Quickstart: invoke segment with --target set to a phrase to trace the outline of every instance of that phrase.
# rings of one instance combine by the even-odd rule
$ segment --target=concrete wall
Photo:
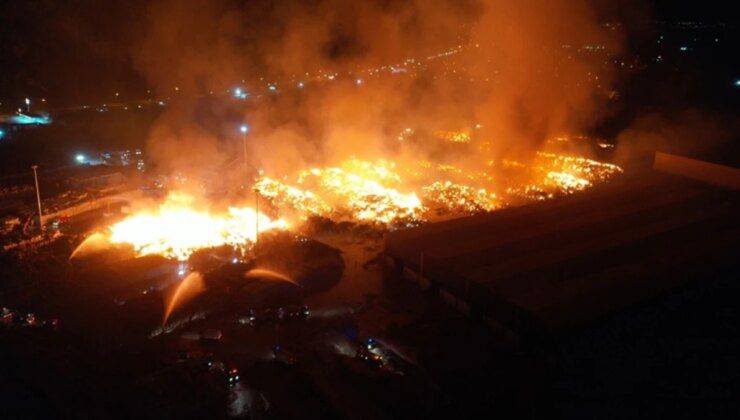
[[[42,217],[42,223],[45,224],[49,223],[53,219],[65,216],[70,217],[87,212],[88,211],[99,209],[109,204],[113,204],[118,202],[125,201],[117,197],[104,197],[84,202],[80,204],[63,209],[54,213],[44,214]]]

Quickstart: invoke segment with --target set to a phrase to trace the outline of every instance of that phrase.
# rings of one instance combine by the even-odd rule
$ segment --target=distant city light
[[[363,84],[363,80],[358,78],[355,82],[358,86]]]
[[[275,85],[269,85],[268,88],[269,90],[274,92],[275,90],[276,92],[277,88]]]
[[[242,124],[240,127],[240,132],[244,134],[246,134],[249,130],[249,126],[246,124]]]
[[[0,129],[0,139],[2,139],[3,138],[5,134],[4,130]]]
[[[31,102],[29,98],[25,98],[25,103],[26,105],[30,105]]]
[[[688,50],[688,47],[684,46],[682,46],[679,48],[681,49],[679,50],[684,52]]]
[[[78,163],[84,163],[86,160],[86,158],[84,154],[77,154],[75,158]]]
[[[246,98],[248,94],[240,88],[236,88],[234,91],[234,97],[238,99],[244,99]]]
[[[304,86],[304,82],[299,82],[297,85],[297,87],[301,89],[304,88],[305,84]]]
[[[740,87],[740,79],[737,79],[734,83],[734,84],[736,87]]]

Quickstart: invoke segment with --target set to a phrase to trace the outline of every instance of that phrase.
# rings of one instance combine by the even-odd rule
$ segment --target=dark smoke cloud
[[[699,158],[709,157],[714,160],[712,153],[724,146],[729,137],[740,128],[736,121],[730,122],[696,109],[686,109],[674,114],[667,114],[654,112],[639,116],[634,122],[619,135],[617,153],[615,159],[617,163],[622,164],[641,161],[648,164],[652,163],[655,151],[663,152]],[[737,164],[735,161],[728,164]]]

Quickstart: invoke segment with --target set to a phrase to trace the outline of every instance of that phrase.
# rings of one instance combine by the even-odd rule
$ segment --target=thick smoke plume
[[[161,0],[149,6],[145,28],[131,55],[142,74],[170,104],[151,134],[148,153],[166,170],[200,174],[240,156],[241,146],[235,124],[244,119],[252,124],[249,141],[250,164],[277,175],[314,165],[332,164],[351,155],[363,158],[390,157],[401,161],[441,152],[432,147],[403,148],[392,142],[401,127],[456,130],[478,124],[483,135],[493,143],[486,156],[459,156],[461,162],[487,161],[508,156],[524,157],[550,136],[586,130],[603,117],[600,104],[614,77],[601,54],[577,54],[575,50],[584,45],[602,45],[618,53],[621,35],[614,27],[602,26],[590,2],[567,0],[409,0],[349,1],[341,0],[271,1],[261,0],[250,2]],[[243,115],[228,107],[207,99],[211,91],[221,95],[238,85],[253,93],[261,92],[264,96]],[[450,59],[430,61],[399,75],[387,70],[371,78],[364,71],[416,60],[451,50],[460,51]],[[271,94],[265,90],[272,82],[279,92]],[[334,72],[341,75],[331,82],[326,77]],[[297,82],[305,81],[305,89],[296,89]]]

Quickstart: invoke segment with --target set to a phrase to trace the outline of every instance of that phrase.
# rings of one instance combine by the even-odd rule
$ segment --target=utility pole
[[[249,126],[245,123],[240,126],[239,130],[242,134],[243,146],[243,167],[244,175],[248,174],[247,155],[247,134],[249,131]],[[257,189],[253,188],[255,196],[255,238],[254,249],[256,254],[258,241],[259,231],[259,195]]]
[[[34,174],[35,185],[37,201],[38,209],[39,223],[39,227],[42,231],[44,228],[42,216],[42,209],[41,204],[39,187],[37,174],[37,170],[38,166],[37,165],[33,165],[32,167]]]
[[[243,164],[244,172],[246,175],[247,171],[247,134],[249,130],[249,128],[247,124],[242,124],[240,128],[240,132],[242,133],[243,145]]]

